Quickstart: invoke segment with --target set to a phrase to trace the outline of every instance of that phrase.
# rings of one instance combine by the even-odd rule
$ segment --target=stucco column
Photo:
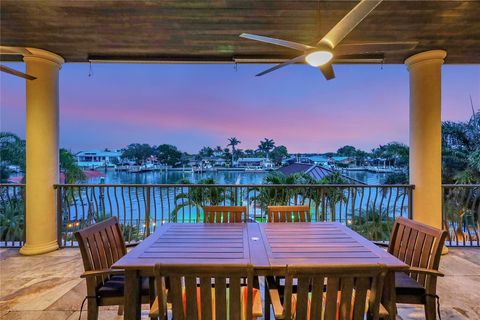
[[[36,77],[36,80],[26,81],[26,227],[26,243],[20,250],[20,254],[29,255],[41,254],[58,249],[56,228],[57,224],[56,217],[56,195],[53,185],[59,182],[59,71],[64,60],[60,56],[44,50],[28,48],[32,55],[23,56],[26,64],[26,73]]]
[[[413,55],[405,61],[410,75],[410,152],[409,177],[410,183],[415,185],[413,196],[413,219],[437,228],[442,228],[441,155],[441,68],[447,53],[442,50],[432,50]]]

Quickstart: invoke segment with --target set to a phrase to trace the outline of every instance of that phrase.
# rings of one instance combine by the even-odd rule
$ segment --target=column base
[[[55,240],[50,242],[37,245],[38,244],[32,245],[28,243],[26,243],[18,252],[22,255],[37,255],[46,253],[54,251],[58,249],[59,249],[58,242]]]

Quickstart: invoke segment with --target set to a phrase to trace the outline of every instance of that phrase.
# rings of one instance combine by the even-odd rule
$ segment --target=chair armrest
[[[442,273],[438,271],[433,269],[429,269],[416,267],[410,267],[409,270],[410,273],[420,273],[429,275],[434,276],[443,277],[446,276]]]
[[[277,287],[276,284],[275,278],[271,276],[266,276],[266,283],[267,287],[265,288],[270,298],[271,303],[273,308],[275,319],[282,318],[284,313],[284,310],[280,299],[280,295]]]
[[[124,274],[124,270],[116,269],[103,269],[101,270],[97,270],[87,271],[83,273],[80,277],[83,278],[94,277],[99,276],[118,275],[122,275]]]

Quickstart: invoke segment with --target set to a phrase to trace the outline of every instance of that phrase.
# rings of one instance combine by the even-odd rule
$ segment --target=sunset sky
[[[61,70],[60,91],[60,146],[76,151],[98,148],[121,148],[130,143],[173,144],[183,151],[195,153],[203,146],[225,146],[227,138],[234,136],[241,140],[240,149],[255,149],[259,141],[265,137],[274,139],[277,145],[283,144],[292,152],[328,152],[348,144],[367,150],[391,141],[408,142],[408,109],[409,101],[408,73],[404,65],[368,66],[336,65],[337,78],[328,82],[313,68],[303,65],[291,66],[261,77],[255,77],[256,73],[269,67],[264,65],[239,65],[237,70],[231,65],[138,65],[96,64],[92,66],[93,75],[89,77],[89,64],[65,64]],[[480,109],[480,66],[445,65],[443,69],[443,120],[466,120],[471,114],[469,95],[471,95],[476,109]],[[11,131],[25,138],[25,80],[2,73],[1,79],[1,131]],[[24,70],[23,64],[7,64],[17,69]]]

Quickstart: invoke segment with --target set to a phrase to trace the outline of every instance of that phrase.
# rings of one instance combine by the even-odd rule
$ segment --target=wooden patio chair
[[[363,320],[366,316],[370,319],[379,320],[380,303],[386,270],[385,265],[375,264],[374,265],[326,266],[287,266],[284,275],[286,282],[282,299],[276,283],[272,277],[268,277],[266,286],[267,296],[266,302],[272,304],[275,319],[285,319],[289,320],[296,319],[317,319],[334,320],[338,319]],[[297,282],[297,291],[293,290],[294,282]]]
[[[431,320],[436,319],[436,299],[439,299],[436,292],[437,278],[445,275],[438,271],[441,254],[448,231],[438,229],[418,222],[401,217],[395,221],[388,246],[388,252],[410,266],[409,273],[397,272],[395,276],[396,303],[419,304],[424,305],[426,319]]]
[[[248,222],[248,215],[246,206],[203,206],[204,214],[204,223],[237,223]]]
[[[308,205],[306,206],[267,206],[267,222],[311,222],[311,218],[310,209]]]
[[[262,309],[260,291],[253,287],[254,272],[252,265],[173,265],[157,264],[155,268],[155,277],[158,296],[151,309],[150,316],[168,320],[167,305],[167,294],[171,304],[173,319],[177,320],[190,319],[229,319],[234,320],[253,319],[262,316]],[[241,286],[241,278],[247,278],[247,285]],[[170,290],[166,290],[165,283],[168,279]]]
[[[111,269],[112,264],[125,255],[127,251],[121,230],[116,217],[111,218],[76,232],[75,236],[78,242],[81,253],[85,272],[80,276],[86,279],[87,288],[88,314],[88,320],[94,320],[98,319],[99,306],[119,305],[119,315],[123,313],[124,295],[124,287],[125,279],[123,270]],[[150,286],[148,277],[142,280],[142,303],[149,303],[154,301],[154,293],[153,286]]]

